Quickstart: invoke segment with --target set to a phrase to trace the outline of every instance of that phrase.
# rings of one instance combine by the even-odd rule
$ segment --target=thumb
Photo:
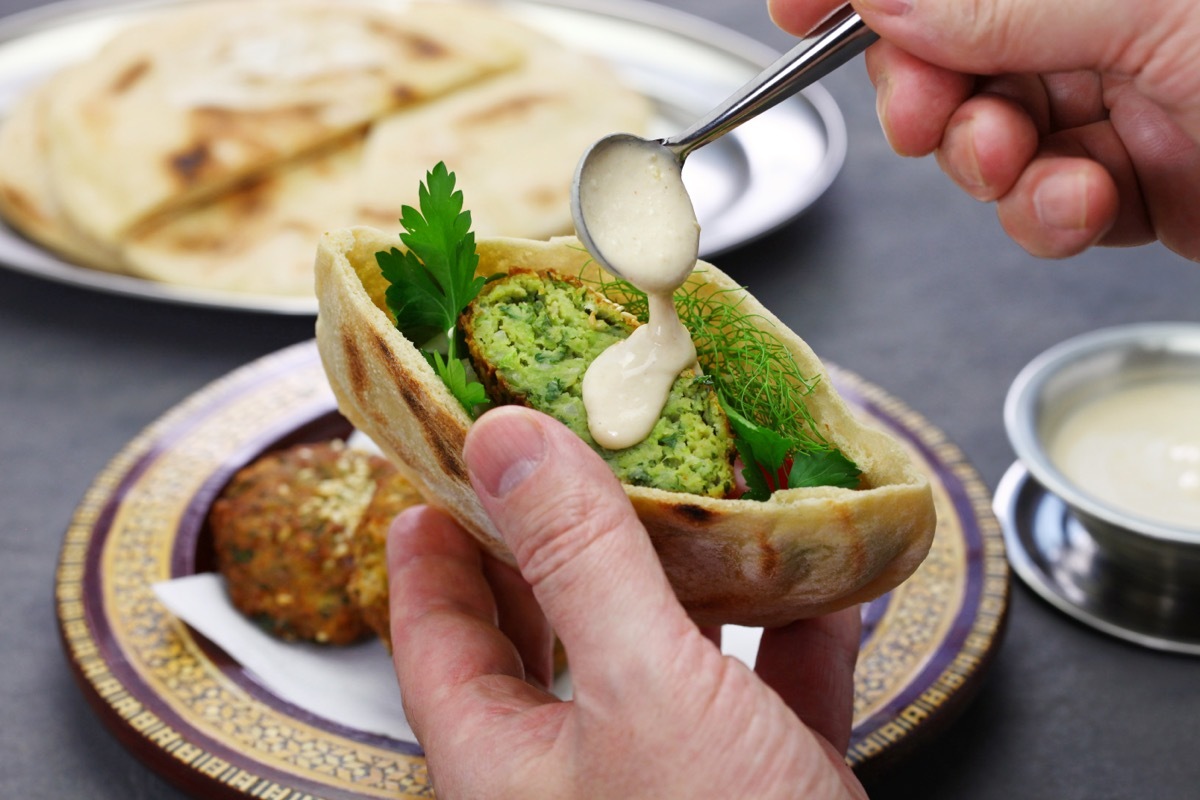
[[[870,28],[915,56],[936,65],[961,72],[983,74],[1060,71],[1078,69],[1106,70],[1142,36],[1149,36],[1154,27],[1143,24],[1156,0],[937,0],[854,0],[853,4]]]
[[[509,406],[490,411],[472,425],[463,451],[474,487],[484,507],[516,557],[520,569],[569,655],[576,691],[617,687],[634,681],[639,663],[652,673],[672,653],[680,639],[696,630],[672,592],[652,545],[622,487],[607,465],[576,435],[556,421],[531,409]]]

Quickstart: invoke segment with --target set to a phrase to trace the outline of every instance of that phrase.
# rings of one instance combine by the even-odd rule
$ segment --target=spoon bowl
[[[579,238],[587,250],[606,270],[646,291],[670,291],[681,284],[693,269],[699,250],[699,224],[682,180],[683,159],[662,140],[648,139],[620,132],[600,139],[581,158],[574,177],[571,206]]]

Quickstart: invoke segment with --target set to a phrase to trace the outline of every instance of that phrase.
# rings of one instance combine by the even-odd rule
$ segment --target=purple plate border
[[[944,434],[902,403],[850,372],[831,367],[831,377],[841,396],[852,406],[868,414],[916,452],[926,466],[931,481],[943,492],[953,508],[953,520],[940,519],[938,535],[954,535],[962,538],[963,593],[946,630],[921,669],[865,719],[855,719],[846,760],[861,774],[877,775],[924,742],[943,732],[973,698],[1002,640],[1007,620],[1011,580],[1001,528],[991,509],[991,493],[957,447],[947,440]],[[864,606],[862,645],[876,635],[892,605],[892,592]]]

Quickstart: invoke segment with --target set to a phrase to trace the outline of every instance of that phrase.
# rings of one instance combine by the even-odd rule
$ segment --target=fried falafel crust
[[[387,566],[386,543],[392,521],[401,511],[424,501],[418,491],[400,473],[393,473],[381,479],[373,497],[357,529],[351,539],[352,566],[346,588],[350,598],[359,609],[366,624],[383,642],[387,649],[391,652],[389,585]]]
[[[370,636],[371,630],[357,605],[348,596],[347,585],[353,566],[351,540],[380,482],[395,474],[395,468],[383,458],[346,447],[343,442],[304,444],[266,454],[236,473],[210,510],[209,519],[219,570],[225,577],[233,606],[269,632],[285,640],[304,640],[324,644],[348,644]]]

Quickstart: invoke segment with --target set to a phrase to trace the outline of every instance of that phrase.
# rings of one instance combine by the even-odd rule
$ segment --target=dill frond
[[[783,342],[768,330],[773,324],[741,308],[745,296],[743,288],[711,290],[700,275],[694,273],[673,297],[682,323],[691,331],[700,366],[710,378],[725,403],[742,416],[791,440],[803,451],[834,449],[820,431],[805,401],[819,382],[820,376],[805,376]],[[645,294],[626,281],[602,273],[596,280],[582,279],[643,323],[648,320],[648,306]]]

